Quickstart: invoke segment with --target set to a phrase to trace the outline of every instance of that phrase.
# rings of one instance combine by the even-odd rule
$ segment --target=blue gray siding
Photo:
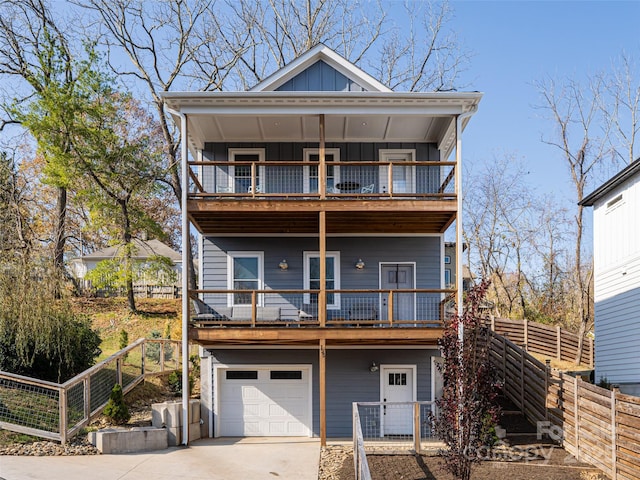
[[[401,142],[349,143],[327,142],[325,148],[339,148],[341,161],[379,161],[379,149],[415,149],[417,161],[437,161],[441,159],[436,144],[429,143]],[[262,143],[256,142],[234,143],[208,143],[204,144],[203,159],[213,161],[227,161],[229,148],[265,148],[265,161],[303,161],[305,148],[318,148],[318,142],[304,142]]]
[[[278,91],[365,91],[366,89],[352,80],[351,80],[320,59],[319,61],[309,67],[276,89]]]
[[[431,401],[431,357],[438,354],[436,349],[396,350],[375,349],[365,350],[328,349],[326,359],[326,400],[327,436],[335,438],[352,437],[352,402],[357,401],[363,402],[380,401],[380,372],[371,373],[368,368],[374,360],[377,364],[400,365],[417,365],[417,401]],[[312,390],[313,432],[315,436],[319,436],[319,366],[317,350],[217,350],[213,349],[208,352],[212,355],[214,364],[238,365],[251,364],[311,364],[313,380]]]

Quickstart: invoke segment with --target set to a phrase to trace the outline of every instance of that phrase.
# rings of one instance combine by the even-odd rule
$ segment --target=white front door
[[[387,403],[406,402],[411,402],[416,400],[416,387],[415,382],[416,366],[381,366],[382,401]],[[409,403],[402,405],[384,405],[382,408],[381,436],[392,435],[411,435],[413,431],[413,406]]]

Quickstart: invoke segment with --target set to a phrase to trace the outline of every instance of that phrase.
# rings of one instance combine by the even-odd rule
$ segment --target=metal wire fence
[[[433,444],[437,439],[433,431],[431,414],[435,402],[425,401],[423,402],[354,402],[354,416],[357,411],[364,448],[369,452],[382,451],[386,453],[405,453],[409,451],[422,452],[428,443]]]
[[[125,393],[142,381],[147,376],[181,369],[181,345],[179,341],[159,339],[141,339],[91,368],[62,384],[53,383],[0,371],[0,428],[59,441],[64,443],[75,435],[97,415],[101,412],[108,401],[114,385],[121,384]]]

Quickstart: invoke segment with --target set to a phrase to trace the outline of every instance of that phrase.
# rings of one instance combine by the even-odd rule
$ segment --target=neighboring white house
[[[180,253],[172,249],[167,245],[156,239],[147,240],[133,239],[135,250],[132,256],[133,260],[142,262],[155,256],[161,256],[169,258],[173,264],[173,269],[177,275],[177,279],[170,282],[179,285],[182,268],[182,257]],[[105,260],[111,260],[118,257],[120,253],[121,245],[114,245],[74,259],[70,260],[70,268],[74,277],[78,279],[83,280],[88,272],[94,269],[99,262]],[[142,279],[142,283],[149,284],[163,284],[162,279]]]
[[[581,201],[581,205],[594,207],[594,229],[595,335],[595,382],[605,379],[614,384],[618,384],[623,393],[640,394],[640,157]]]

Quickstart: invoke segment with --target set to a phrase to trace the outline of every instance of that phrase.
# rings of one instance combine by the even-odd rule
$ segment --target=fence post
[[[506,385],[506,337],[502,335],[502,344],[503,348],[502,361],[503,381]]]
[[[121,357],[116,358],[116,382],[122,386],[123,386],[122,379],[122,370]]]
[[[544,400],[545,404],[545,420],[547,421],[549,420],[548,403],[549,390],[549,386],[550,380],[549,382],[551,360],[546,358],[545,363],[545,396]]]
[[[580,461],[580,451],[579,428],[579,407],[578,402],[579,394],[578,396],[579,381],[579,377],[574,377],[574,427],[576,454],[576,460]]]
[[[141,345],[141,372],[144,378],[145,375],[146,377],[146,361],[145,363],[146,355],[146,338],[145,340]]]
[[[556,356],[557,360],[562,360],[561,351],[561,346],[562,342],[561,337],[561,326],[557,325],[556,328],[556,334],[557,338],[556,345]]]
[[[617,410],[616,405],[616,396],[620,389],[616,386],[612,386],[611,395],[611,444],[612,452],[611,459],[612,465],[611,476],[612,480],[617,480],[617,437],[616,414]]]
[[[414,418],[414,449],[417,455],[421,453],[421,432],[420,425],[421,427],[420,409],[420,405],[418,402],[414,402],[414,410],[413,414]]]
[[[161,372],[164,372],[165,368],[164,364],[165,356],[165,344],[164,340],[160,342],[160,368]]]
[[[90,374],[83,380],[84,388],[84,399],[85,397],[84,414],[85,418],[88,420],[90,419],[91,411],[91,399],[90,378]]]
[[[528,320],[526,319],[524,319],[524,351],[528,351]]]
[[[525,351],[519,351],[521,361],[520,364],[520,396],[522,413],[526,416],[524,400],[525,383],[524,378],[524,363],[525,365],[524,357]]]
[[[590,368],[594,369],[594,359],[595,355],[594,344],[594,340],[593,338],[589,338],[590,348]]]
[[[494,333],[495,331],[495,316],[491,315],[491,320],[490,318],[491,324],[491,329]]]
[[[67,391],[63,388],[59,388],[59,422],[60,440],[62,445],[66,444],[67,438]]]

